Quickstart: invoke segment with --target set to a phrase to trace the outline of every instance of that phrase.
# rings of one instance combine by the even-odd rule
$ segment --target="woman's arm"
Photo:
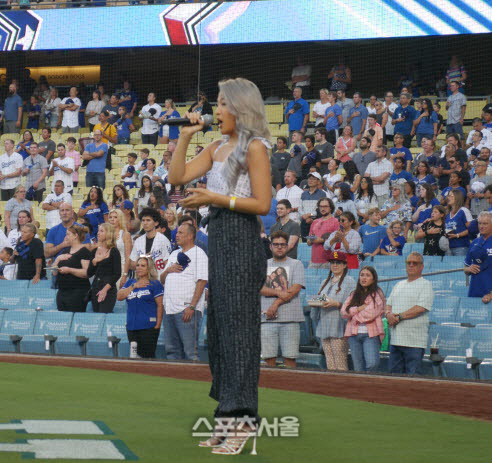
[[[120,301],[125,300],[129,295],[132,291],[134,287],[134,284],[130,286],[129,287],[118,290],[117,295],[117,300]]]
[[[155,327],[155,329],[160,329],[163,317],[163,311],[164,313],[163,306],[163,295],[156,297],[155,300],[157,307],[157,319]]]
[[[350,189],[352,193],[354,193],[358,190],[361,179],[361,177],[360,175],[356,175],[354,180],[353,185]]]
[[[82,268],[80,269],[68,267],[62,267],[59,269],[60,273],[67,273],[83,279],[87,278],[87,272],[89,264],[89,260],[82,260],[80,261]],[[66,272],[62,271],[62,269],[66,269]]]

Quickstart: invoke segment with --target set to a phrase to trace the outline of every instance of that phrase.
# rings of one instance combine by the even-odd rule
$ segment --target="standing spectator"
[[[27,130],[23,133],[21,141],[16,145],[15,152],[19,153],[22,157],[24,161],[30,154],[30,146],[33,141],[33,136],[31,130]]]
[[[376,120],[377,124],[378,125],[382,128],[383,134],[383,144],[386,138],[385,135],[385,128],[387,123],[388,115],[386,111],[386,108],[384,107],[382,102],[376,99],[375,103],[375,107],[376,111],[374,114],[376,116]]]
[[[431,100],[427,98],[421,99],[420,113],[413,122],[413,130],[416,134],[417,145],[422,147],[422,140],[424,137],[435,142],[437,138],[438,124],[438,120],[437,113],[433,109]]]
[[[306,148],[302,143],[303,136],[302,132],[298,131],[294,131],[291,135],[292,140],[292,144],[290,148],[290,160],[287,169],[295,172],[298,180],[300,181],[302,177],[302,164],[301,164],[303,156],[306,152]]]
[[[351,99],[346,97],[345,89],[340,89],[336,91],[338,104],[342,110],[342,122],[340,125],[341,130],[340,131],[340,135],[345,127],[347,126],[347,119],[349,115],[351,107],[354,107],[354,101]]]
[[[289,201],[285,199],[283,199],[277,202],[276,213],[277,211],[277,222],[270,227],[270,235],[280,230],[288,236],[286,253],[292,259],[297,259],[297,251],[299,239],[301,238],[301,229],[298,223],[290,219],[289,214],[291,209],[291,205]]]
[[[488,210],[489,206],[486,198],[485,197],[485,190],[487,186],[492,184],[492,176],[486,175],[488,164],[480,158],[475,161],[474,165],[475,175],[469,184],[468,197],[470,200],[470,208],[471,212],[474,217],[478,216],[480,212]]]
[[[79,98],[77,97],[78,91],[76,87],[71,87],[69,93],[69,97],[64,98],[59,105],[58,108],[59,113],[62,113],[62,117],[61,124],[63,133],[78,133],[79,125],[79,111],[82,104]],[[59,117],[58,123],[60,126],[60,115]]]
[[[61,104],[61,100],[58,96],[58,91],[55,87],[51,87],[49,98],[45,102],[42,108],[42,115],[43,113],[45,127],[50,128],[55,128],[58,126],[59,116],[59,105]]]
[[[367,120],[367,129],[364,134],[364,137],[368,137],[371,138],[370,150],[376,153],[376,149],[383,144],[383,130],[381,126],[377,125],[377,117],[375,113],[373,114],[369,114]]]
[[[287,256],[288,235],[281,231],[272,234],[270,247],[273,257],[267,261],[267,280],[261,290],[261,335],[262,357],[268,366],[276,366],[277,355],[280,349],[285,366],[289,368],[296,368],[296,359],[299,355],[300,325],[304,320],[301,304],[300,291],[305,287],[304,276],[304,268],[301,261],[292,259]]]
[[[327,167],[329,162],[334,156],[334,146],[326,140],[327,133],[325,127],[318,127],[315,131],[315,138],[317,143],[318,143],[315,147],[319,154],[321,164],[320,173],[322,177],[328,172]]]
[[[337,91],[341,89],[346,90],[352,81],[351,73],[351,69],[344,64],[344,59],[340,58],[338,65],[333,66],[329,73],[327,78],[331,80],[330,91]]]
[[[449,86],[451,93],[446,102],[447,115],[446,132],[448,134],[455,133],[459,135],[462,141],[465,139],[463,130],[464,118],[466,110],[467,99],[460,91],[459,83],[452,81]]]
[[[330,159],[328,166],[328,173],[323,177],[325,189],[327,190],[329,197],[333,197],[333,193],[335,189],[337,183],[343,180],[342,176],[339,172],[340,161],[336,159]]]
[[[398,132],[394,134],[393,142],[394,140],[394,147],[390,149],[390,160],[394,165],[395,158],[401,158],[403,162],[404,169],[408,172],[410,172],[412,167],[413,157],[411,152],[408,147],[403,146],[404,140],[404,135]]]
[[[181,117],[179,113],[176,109],[173,100],[168,98],[165,102],[164,110],[160,113],[158,121],[160,125],[159,130],[159,144],[168,144],[170,141],[177,142],[179,135],[179,126],[169,126],[164,122],[169,119]]]
[[[303,192],[301,196],[301,205],[299,211],[301,218],[301,233],[303,237],[307,236],[309,233],[310,227],[314,219],[317,215],[316,210],[318,201],[321,199],[326,197],[326,193],[322,189],[322,182],[321,175],[317,172],[311,172],[307,177],[308,185],[308,189]]]
[[[368,213],[369,219],[365,224],[360,227],[359,231],[363,244],[362,254],[366,257],[372,257],[379,253],[379,247],[386,234],[386,228],[379,224],[381,220],[381,212],[377,207],[369,209]]]
[[[351,199],[353,195],[351,194],[350,187],[347,183],[340,183],[336,191],[336,195],[334,196],[335,212],[335,217],[339,217],[344,212],[348,211],[352,213],[357,218],[357,212],[354,201]]]
[[[343,169],[345,170],[344,183],[350,187],[350,199],[354,199],[354,195],[358,190],[362,178],[359,173],[355,164],[352,160],[347,160],[343,165]]]
[[[74,212],[71,204],[63,203],[59,207],[59,212],[61,223],[55,227],[51,228],[47,234],[45,250],[45,254],[47,258],[58,257],[64,250],[70,246],[66,238],[67,229],[71,227],[75,223],[74,216]]]
[[[406,241],[405,237],[401,235],[403,224],[400,220],[396,220],[391,222],[387,229],[387,236],[384,237],[380,245],[380,255],[400,256],[402,255],[402,251]]]
[[[359,221],[360,224],[365,223],[369,218],[369,214],[371,209],[378,208],[378,202],[375,194],[372,181],[370,177],[362,177],[359,184],[359,187],[355,196],[355,204]]]
[[[337,103],[337,96],[336,92],[330,92],[328,95],[328,100],[331,106],[326,109],[325,114],[324,120],[325,128],[327,132],[326,138],[331,144],[335,145],[337,138],[338,134],[338,130],[343,119],[341,107]]]
[[[45,179],[48,172],[48,164],[45,158],[38,154],[38,144],[34,142],[31,145],[30,154],[24,161],[24,168],[21,175],[27,176],[25,186],[28,191],[32,188],[32,199],[38,202],[38,203],[42,201],[43,193],[46,188],[46,184]]]
[[[114,228],[116,240],[116,246],[120,254],[121,260],[121,278],[118,282],[117,288],[122,288],[127,279],[130,263],[130,257],[133,245],[130,233],[126,230],[125,223],[125,218],[121,209],[112,209],[108,215],[108,221]]]
[[[128,280],[122,289],[118,291],[117,296],[118,300],[127,300],[127,334],[129,342],[137,342],[137,356],[144,358],[154,358],[163,317],[163,285],[159,282],[155,265],[151,258],[144,256],[137,259],[135,273],[136,278]]]
[[[73,194],[73,184],[72,175],[75,170],[75,163],[73,159],[66,156],[66,149],[64,144],[60,143],[57,145],[58,157],[52,160],[49,172],[50,176],[53,176],[53,192],[54,190],[54,184],[59,180],[63,181],[64,191],[69,194]]]
[[[324,243],[323,247],[325,250],[340,251],[346,254],[347,265],[349,269],[355,269],[359,267],[358,255],[360,252],[362,245],[361,237],[357,231],[358,225],[354,215],[350,212],[346,211],[339,216],[340,230],[333,232]]]
[[[98,115],[102,112],[105,105],[103,101],[101,101],[101,96],[99,91],[95,90],[92,94],[93,99],[88,102],[85,113],[89,118],[88,120],[89,124],[89,128],[92,133],[94,126],[99,122]]]
[[[15,189],[20,185],[23,166],[23,160],[22,156],[14,151],[14,142],[10,139],[6,139],[4,143],[5,150],[6,152],[0,156],[0,178],[1,200],[6,201],[10,200],[14,195]]]
[[[421,373],[422,361],[427,346],[429,319],[428,312],[432,310],[434,295],[431,282],[422,278],[424,264],[422,255],[416,252],[411,252],[406,259],[406,267],[407,279],[397,283],[391,292],[385,308],[385,312],[390,328],[390,337],[391,341],[389,363],[389,369],[390,373],[414,375]]]
[[[7,233],[8,237],[7,236],[8,246],[14,249],[17,243],[21,236],[21,227],[27,223],[32,223],[33,221],[32,217],[30,212],[26,210],[22,210],[18,212],[17,220],[17,224],[16,228],[11,229],[11,231]],[[37,239],[40,236],[36,235]]]
[[[285,112],[289,130],[289,137],[292,137],[292,132],[299,131],[303,134],[306,132],[306,127],[309,120],[309,115],[310,111],[308,102],[302,98],[302,89],[299,87],[295,87],[293,91],[293,98],[287,105]]]
[[[37,97],[33,95],[30,99],[30,103],[26,105],[26,111],[28,118],[27,125],[27,129],[39,130],[39,120],[41,112],[41,107],[38,103]]]
[[[382,207],[384,203],[389,197],[389,179],[393,171],[393,167],[390,161],[386,160],[388,153],[388,149],[384,144],[376,149],[376,160],[368,165],[364,175],[371,178],[373,182],[375,192],[379,207]]]
[[[156,103],[156,93],[150,92],[147,98],[147,104],[140,110],[139,116],[143,121],[142,129],[141,131],[143,144],[148,144],[157,145],[158,141],[159,128],[158,119],[162,111],[161,106]]]
[[[349,115],[347,118],[347,123],[351,123],[350,124],[353,130],[353,134],[358,143],[360,141],[364,133],[367,119],[368,115],[368,111],[362,102],[362,96],[359,92],[355,92],[353,96],[354,105],[349,111]]]
[[[457,55],[453,55],[450,62],[449,67],[446,73],[447,95],[452,95],[453,91],[451,83],[456,83],[461,93],[464,93],[464,88],[467,77],[467,72],[461,60]]]
[[[360,139],[360,151],[354,154],[352,159],[355,164],[360,175],[364,176],[365,173],[369,164],[376,161],[376,155],[374,151],[370,151],[371,139],[368,137],[364,137]]]
[[[432,139],[426,138],[422,138],[422,142],[423,152],[416,156],[415,165],[416,165],[422,161],[426,162],[430,168],[434,168],[438,165],[438,160],[435,154],[435,143]]]
[[[78,171],[81,165],[80,152],[75,149],[76,143],[76,139],[73,137],[67,137],[67,148],[65,156],[72,159],[74,162],[74,170],[72,174],[72,181],[73,187],[77,187],[78,185],[79,176]]]
[[[440,112],[441,110],[441,106],[439,103],[435,102],[433,104],[433,110],[436,112],[438,120],[437,135],[438,136],[440,135],[444,126],[444,118]]]
[[[38,143],[39,150],[38,148],[39,153],[45,158],[48,163],[50,160],[53,156],[56,150],[56,146],[55,142],[51,139],[51,135],[52,131],[50,127],[46,127],[42,129],[41,137],[42,141]]]
[[[446,200],[449,208],[449,212],[446,216],[445,223],[446,234],[449,240],[449,249],[446,255],[463,256],[467,254],[470,242],[469,239],[468,225],[472,220],[472,216],[469,210],[464,205],[465,202],[463,193],[457,189],[450,192],[447,196]]]
[[[54,191],[47,195],[42,204],[42,208],[46,213],[46,235],[48,235],[50,229],[60,224],[61,223],[61,219],[59,211],[60,207],[63,203],[72,205],[72,198],[70,194],[64,191],[64,182],[61,180],[57,180],[53,182]]]
[[[441,249],[439,245],[440,238],[445,235],[445,221],[446,211],[443,206],[434,206],[432,209],[430,220],[424,223],[421,228],[416,232],[416,239],[424,239],[424,249],[423,254],[433,256],[444,256],[445,253]]]
[[[418,205],[419,199],[416,195],[416,187],[415,182],[411,181],[413,180],[409,180],[404,183],[404,191],[407,198],[412,206],[412,212],[416,212],[415,211]]]
[[[385,335],[382,318],[386,303],[384,293],[378,285],[378,276],[376,271],[373,267],[367,266],[360,271],[356,288],[344,303],[340,311],[341,317],[348,320],[344,335],[348,340],[355,371],[376,371],[380,362],[379,352],[382,341]]]
[[[328,94],[329,94],[328,90],[323,88],[319,91],[320,96],[320,100],[316,102],[313,108],[313,117],[315,120],[315,128],[324,128],[324,118],[327,108],[331,106],[331,104],[328,100]]]
[[[290,153],[286,151],[287,143],[287,138],[282,136],[277,138],[277,150],[271,154],[271,165],[277,168],[279,173],[282,178],[282,183],[291,158]]]
[[[5,223],[7,230],[7,236],[10,232],[10,231],[16,228],[18,215],[22,211],[29,211],[30,215],[33,216],[33,212],[31,202],[26,199],[26,188],[22,185],[20,185],[15,188],[13,197],[6,202],[5,209]]]
[[[113,94],[110,98],[108,102],[106,102],[104,108],[103,106],[103,111],[106,111],[109,115],[108,123],[111,124],[115,124],[118,119],[119,115],[118,110],[119,112],[119,106],[118,99],[117,95]],[[104,100],[103,93],[102,96],[101,98],[103,102]]]
[[[489,303],[492,299],[492,244],[492,213],[489,211],[483,211],[479,214],[478,221],[480,236],[473,241],[470,246],[465,259],[465,273],[471,275],[471,279],[467,297],[482,297],[483,303]]]
[[[306,180],[311,168],[320,169],[321,165],[319,152],[315,149],[314,144],[314,135],[306,135],[305,140],[306,152],[301,157],[301,164],[302,180]]]
[[[392,123],[392,119],[395,111],[398,106],[398,104],[393,101],[393,92],[389,91],[385,93],[385,99],[383,105],[386,111],[387,115],[387,121],[384,127],[385,131],[385,135],[386,141],[383,142],[385,143],[388,141],[393,141],[394,133],[394,126]]]
[[[107,105],[110,100],[110,96],[112,96],[105,93],[105,88],[104,84],[100,82],[97,86],[97,90],[98,90],[101,96],[101,101],[103,101]]]
[[[352,128],[350,125],[346,125],[341,135],[338,139],[335,145],[335,149],[336,153],[335,158],[344,163],[351,160],[354,154],[357,144],[355,140],[352,135]]]
[[[291,204],[291,211],[289,217],[294,221],[300,224],[300,218],[299,209],[301,205],[301,198],[303,190],[296,185],[296,173],[288,169],[285,174],[284,179],[285,187],[278,191],[276,196],[277,202],[283,199],[287,199]]]
[[[199,247],[195,245],[196,228],[188,223],[184,223],[177,228],[176,241],[179,248],[171,253],[160,279],[165,286],[164,296],[165,300],[165,310],[164,321],[166,356],[171,360],[185,359],[194,361],[198,361],[198,335],[200,324],[203,314],[205,302],[205,295],[204,290],[208,280],[208,259],[206,253]]]
[[[441,203],[447,204],[445,201],[447,196],[452,190],[456,189],[460,190],[463,194],[466,199],[467,192],[462,186],[462,180],[461,176],[459,172],[452,171],[449,177],[449,186],[442,190],[441,195]]]
[[[193,113],[198,113],[202,115],[213,115],[213,109],[207,98],[206,94],[203,92],[199,92],[197,101],[193,103],[188,110],[188,112]]]
[[[118,184],[113,187],[111,202],[110,200],[109,204],[108,204],[110,209],[120,209],[125,201],[129,200],[129,195],[127,190],[124,185]]]
[[[93,238],[97,237],[99,225],[107,222],[109,210],[107,204],[104,202],[102,189],[94,185],[89,191],[86,199],[82,204],[78,212],[78,217],[84,217],[88,219],[92,227],[92,231],[91,235]]]
[[[384,220],[384,224],[387,226],[395,221],[399,221],[405,224],[405,239],[407,239],[409,230],[410,230],[412,223],[412,207],[410,203],[406,198],[404,194],[404,188],[402,184],[396,184],[392,186],[392,196],[386,201],[381,209],[381,216]]]
[[[90,282],[87,276],[87,272],[92,253],[83,244],[88,231],[87,227],[76,225],[67,228],[66,241],[69,246],[65,254],[60,254],[55,260],[53,265],[58,266],[57,279],[57,283],[58,291],[56,297],[57,307],[59,311],[77,312],[85,312],[88,303],[87,296],[90,289]]]
[[[419,189],[418,194],[419,199],[417,203],[417,207],[412,217],[412,219],[417,229],[421,227],[421,226],[426,220],[430,218],[433,206],[439,205],[439,202],[435,196],[432,186],[426,183],[421,184]]]
[[[311,316],[316,326],[316,336],[321,339],[328,370],[348,371],[347,357],[348,353],[348,345],[347,341],[344,337],[345,327],[345,323],[340,314],[340,310],[352,291],[356,288],[356,284],[353,278],[348,275],[347,257],[343,252],[335,251],[329,253],[328,260],[330,263],[330,271],[328,277],[322,284],[318,293],[319,296],[324,296],[323,307],[311,307]]]
[[[87,145],[82,155],[82,159],[88,162],[86,172],[86,187],[97,186],[103,189],[105,188],[105,174],[106,160],[108,153],[108,145],[102,142],[102,133],[99,129],[94,132],[94,142]]]
[[[135,111],[137,106],[137,96],[136,92],[132,90],[131,84],[128,80],[124,80],[123,85],[123,89],[118,96],[120,106],[124,106],[129,119],[131,120],[134,116]]]
[[[429,163],[425,160],[420,160],[422,161],[418,161],[416,170],[415,171],[415,176],[413,179],[417,187],[417,194],[419,195],[420,190],[421,186],[425,184],[429,185],[434,188],[436,185],[436,178],[432,175],[431,170]]]
[[[40,280],[46,277],[45,266],[46,268],[43,244],[40,239],[35,237],[37,231],[35,225],[28,223],[21,227],[21,239],[17,244],[14,251],[14,259],[17,266],[17,280],[30,280],[32,284],[37,284]]]
[[[12,83],[9,86],[8,95],[4,102],[4,111],[3,115],[4,129],[4,134],[11,133],[20,133],[20,129],[22,124],[22,120],[23,104],[22,98],[17,94],[17,88],[16,84]]]
[[[117,131],[117,144],[130,144],[130,137],[131,133],[135,131],[135,128],[132,123],[132,119],[127,117],[126,108],[120,105],[118,109],[119,118],[114,124]]]
[[[305,98],[310,98],[311,92],[311,80],[310,82],[311,74],[311,65],[304,65],[301,57],[299,55],[297,58],[297,65],[292,69],[291,77],[292,85],[301,88]]]
[[[152,183],[151,179],[148,175],[144,175],[141,180],[141,186],[138,192],[135,194],[134,199],[135,214],[138,215],[148,206],[150,196],[152,192]]]
[[[117,294],[117,288],[116,284],[121,276],[121,259],[120,254],[116,246],[116,238],[114,233],[114,229],[109,223],[103,223],[98,227],[97,236],[97,247],[92,251],[87,273],[88,278],[94,277],[91,287],[91,300],[94,313],[111,313],[116,302]]]
[[[412,175],[408,171],[404,170],[404,158],[398,156],[394,158],[394,163],[393,161],[394,168],[393,172],[390,177],[390,186],[397,184],[403,185],[404,183],[413,179]]]
[[[404,140],[403,144],[406,148],[410,148],[413,135],[412,136],[413,122],[417,115],[417,112],[414,107],[410,105],[411,98],[411,94],[407,93],[401,93],[400,98],[400,105],[395,109],[392,121],[395,133],[400,133],[404,136]]]
[[[109,121],[110,114],[106,111],[103,110],[98,117],[99,122],[95,125],[93,131],[95,135],[95,131],[101,131],[102,135],[102,142],[111,146],[111,144],[118,144],[118,138],[117,129],[114,124],[110,124]]]

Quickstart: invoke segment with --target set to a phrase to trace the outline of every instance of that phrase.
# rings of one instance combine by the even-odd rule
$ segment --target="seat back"
[[[434,300],[432,309],[429,313],[429,320],[438,323],[453,323],[457,321],[456,316],[460,300],[460,298],[453,296],[446,296],[442,297],[435,297]]]
[[[111,331],[111,334],[125,340],[127,339],[126,324],[126,314],[107,314],[103,327],[102,332],[102,336],[107,336]]]
[[[76,336],[97,337],[103,335],[103,327],[105,319],[105,314],[99,313],[75,313],[74,315],[70,333],[70,335]]]
[[[36,311],[28,309],[20,309],[18,310],[8,310],[3,317],[0,333],[10,335],[28,335],[33,334],[36,319],[37,315]]]
[[[470,333],[470,328],[464,327],[456,323],[445,323],[438,325],[438,324],[430,326],[429,335],[429,345],[432,346],[436,344],[439,349],[439,354],[446,356],[465,356],[470,343],[469,339]]]
[[[48,311],[48,312],[42,311],[38,313],[34,329],[34,334],[39,335],[68,335],[72,324],[73,313],[67,312]]]
[[[487,305],[482,303],[481,298],[473,298],[463,297],[461,299],[458,314],[457,322],[475,324],[473,325],[492,323],[492,309]]]
[[[473,350],[473,355],[480,358],[492,358],[492,325],[488,324],[480,324],[475,327],[470,329],[470,343]]]
[[[13,281],[2,280],[0,286],[0,308],[11,309],[23,309],[27,308],[27,301],[26,294],[28,282],[27,280],[11,280]]]
[[[38,308],[38,307],[44,310],[57,310],[56,299],[56,290],[48,288],[35,288],[31,286],[27,292],[27,307],[34,309]]]

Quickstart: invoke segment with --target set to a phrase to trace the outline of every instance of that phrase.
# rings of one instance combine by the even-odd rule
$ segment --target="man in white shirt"
[[[46,211],[46,237],[50,229],[60,224],[61,220],[59,210],[62,203],[72,204],[72,196],[64,191],[64,183],[61,179],[56,181],[54,181],[53,192],[48,195],[42,203],[42,209]]]
[[[393,92],[389,91],[385,93],[385,98],[383,106],[386,110],[388,117],[387,122],[385,126],[386,139],[389,141],[393,141],[394,131],[394,125],[391,123],[394,112],[399,105],[393,101]]]
[[[49,174],[54,176],[53,181],[53,193],[55,190],[55,185],[54,185],[57,180],[62,180],[64,185],[64,191],[71,195],[73,191],[73,185],[72,174],[75,169],[75,164],[73,159],[66,156],[66,149],[64,144],[61,143],[57,145],[58,158],[52,160],[49,172]]]
[[[376,149],[376,161],[371,162],[366,169],[364,176],[372,179],[374,187],[374,192],[378,201],[378,207],[381,209],[384,203],[389,197],[389,179],[393,171],[393,166],[391,162],[386,159],[388,154],[388,149],[385,144]]]
[[[155,264],[159,276],[164,272],[169,255],[171,251],[171,244],[167,237],[155,230],[160,223],[161,217],[157,210],[150,208],[144,208],[139,216],[142,228],[145,234],[135,240],[133,248],[130,257],[130,268],[135,270],[136,262],[141,255],[150,255]],[[126,282],[127,275],[122,274],[121,286]]]
[[[176,236],[176,243],[180,248],[176,250],[170,255],[165,269],[159,279],[165,288],[164,295],[165,307],[164,326],[166,354],[167,358],[173,360],[184,359],[198,361],[198,334],[205,304],[205,295],[204,290],[208,280],[208,258],[204,251],[199,247],[195,245],[196,229],[192,224],[186,222],[179,226]]]
[[[151,144],[156,145],[158,141],[158,136],[159,126],[157,121],[162,111],[161,106],[156,103],[156,96],[154,92],[149,93],[147,98],[148,104],[142,107],[138,117],[143,120],[142,130],[141,131],[143,144]]]
[[[78,133],[79,125],[79,119],[78,119],[81,102],[77,96],[78,92],[76,87],[71,87],[69,93],[69,97],[64,98],[58,108],[59,112],[62,112],[63,116],[58,119],[61,123],[63,133]]]
[[[7,201],[13,197],[15,189],[20,184],[23,165],[23,160],[22,156],[14,151],[15,144],[13,140],[9,139],[4,141],[5,150],[6,152],[0,156],[0,177],[1,201]]]
[[[277,202],[283,199],[287,199],[290,203],[292,207],[289,215],[290,219],[300,224],[300,215],[298,211],[301,204],[301,197],[303,190],[295,184],[297,178],[295,172],[291,170],[287,170],[284,176],[285,187],[279,190],[276,196]]]
[[[304,65],[301,57],[299,55],[297,58],[297,66],[294,67],[291,74],[292,87],[301,87],[304,99],[310,98],[311,90],[311,84],[310,80],[311,74],[311,65]]]
[[[481,119],[477,117],[478,118],[474,118],[472,122],[473,130],[470,131],[466,140],[466,147],[469,148],[473,143],[473,135],[477,132],[482,132],[482,144],[487,147],[492,148],[492,132],[488,129],[484,127]]]

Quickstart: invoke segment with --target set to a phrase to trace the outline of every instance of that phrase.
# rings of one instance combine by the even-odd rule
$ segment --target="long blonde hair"
[[[158,280],[158,275],[155,264],[154,263],[151,257],[143,256],[142,256],[137,259],[137,264],[139,260],[146,260],[147,264],[147,276],[150,282],[151,281]]]
[[[115,213],[117,215],[117,219],[118,225],[120,230],[126,230],[126,219],[123,213],[120,209],[112,208],[114,209],[111,209],[108,215],[108,219],[112,213]]]
[[[109,249],[116,247],[116,243],[115,230],[113,226],[108,223],[104,223],[99,225],[99,228],[103,228],[105,230],[106,234],[106,239],[104,243],[105,246]]]
[[[229,156],[223,167],[222,173],[227,183],[230,194],[235,188],[238,178],[242,171],[246,171],[248,167],[247,162],[247,153],[250,142],[256,137],[260,137],[269,140],[271,136],[266,118],[263,100],[260,92],[257,86],[253,82],[243,78],[223,80],[219,82],[219,90],[224,98],[228,110],[235,118],[238,141],[234,150]]]

